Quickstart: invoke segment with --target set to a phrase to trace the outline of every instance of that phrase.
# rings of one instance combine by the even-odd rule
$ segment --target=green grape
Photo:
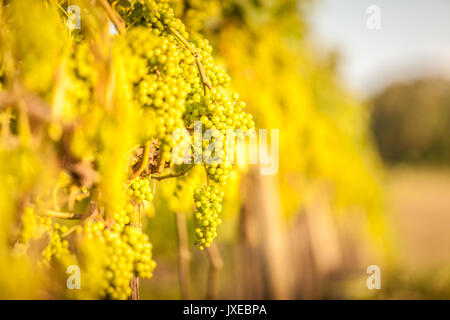
[[[223,223],[219,216],[222,209],[222,205],[223,193],[214,185],[209,186],[206,186],[196,189],[194,195],[195,206],[197,210],[195,214],[195,221],[196,225],[195,232],[195,244],[199,246],[200,250],[204,250],[205,247],[208,248],[217,235],[217,226]]]

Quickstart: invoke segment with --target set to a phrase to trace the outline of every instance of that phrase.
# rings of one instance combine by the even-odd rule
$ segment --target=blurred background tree
[[[450,81],[443,79],[428,79],[424,78],[402,83],[393,83],[373,98],[373,107],[371,123],[378,147],[383,158],[387,163],[392,164],[402,162],[433,165],[449,165],[450,159]]]

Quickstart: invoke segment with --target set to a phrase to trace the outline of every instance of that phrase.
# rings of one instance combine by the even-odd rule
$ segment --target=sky
[[[364,96],[374,94],[392,81],[403,81],[423,75],[434,76],[442,76],[450,79],[450,0],[318,0],[309,17],[312,28],[311,37],[320,48],[338,49],[342,58],[342,64],[339,71],[347,86]],[[373,27],[378,20],[380,29],[369,29],[366,24],[369,18]],[[375,11],[365,12],[372,5],[378,6],[379,20]]]

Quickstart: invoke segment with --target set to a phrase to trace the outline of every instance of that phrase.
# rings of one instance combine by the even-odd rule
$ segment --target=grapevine
[[[237,147],[236,139],[223,139],[232,131],[233,138],[254,137],[257,125],[286,130],[279,150],[289,161],[281,162],[279,178],[283,212],[302,212],[309,195],[318,183],[329,182],[335,193],[336,212],[346,206],[364,207],[374,218],[379,209],[379,194],[370,157],[366,162],[366,133],[363,128],[347,131],[345,124],[349,121],[359,123],[364,116],[359,106],[347,105],[347,98],[327,75],[318,83],[316,73],[329,75],[306,51],[295,35],[283,36],[283,28],[303,30],[292,11],[266,7],[272,2],[219,0],[35,0],[0,0],[0,200],[0,294],[8,292],[12,298],[87,299],[139,299],[139,278],[145,284],[155,282],[167,252],[178,251],[181,297],[191,297],[189,261],[192,257],[205,257],[209,262],[207,297],[217,297],[218,271],[224,263],[219,252],[220,240],[240,239],[231,229],[246,209],[239,185],[249,176],[244,176],[247,166],[235,166],[234,151]],[[81,275],[81,287],[75,290],[66,284],[68,270],[78,269]],[[329,91],[331,99],[345,110],[344,115],[326,108]],[[81,24],[67,27],[79,17]],[[271,255],[255,254],[276,261]]]
[[[27,174],[28,163],[22,168],[32,187],[19,188],[21,170],[16,170],[16,179],[9,181],[14,190],[22,190],[15,197],[16,201],[26,203],[26,207],[8,211],[19,218],[19,230],[14,245],[32,247],[37,240],[45,243],[38,264],[43,272],[52,265],[62,269],[70,263],[79,265],[87,283],[77,297],[84,298],[127,299],[137,296],[131,284],[138,278],[151,278],[156,267],[149,235],[142,230],[142,214],[151,207],[159,185],[170,179],[176,179],[176,189],[170,194],[173,212],[191,212],[196,222],[194,243],[202,250],[209,247],[218,234],[223,194],[220,188],[225,185],[232,168],[232,159],[224,159],[224,150],[219,154],[205,153],[204,160],[218,155],[224,162],[195,163],[186,150],[194,150],[194,124],[199,123],[203,130],[214,129],[224,133],[229,129],[245,132],[253,129],[255,125],[251,115],[245,112],[245,104],[231,88],[231,80],[223,68],[216,64],[208,40],[197,35],[191,40],[187,29],[167,1],[100,1],[96,4],[80,3],[84,10],[89,9],[91,14],[80,30],[66,31],[65,25],[69,15],[65,10],[67,3],[59,0],[49,1],[49,7],[38,1],[29,10],[49,18],[40,29],[51,28],[52,32],[47,47],[36,46],[32,37],[28,44],[8,35],[26,33],[36,22],[30,26],[18,12],[29,4],[22,0],[16,0],[2,9],[2,26],[1,93],[7,102],[1,107],[2,118],[19,129],[9,131],[2,125],[2,132],[13,142],[8,149],[10,156],[19,156],[20,152],[43,152],[35,161],[51,161],[58,169],[43,170],[49,178],[40,183],[38,174]],[[42,82],[35,78],[36,73],[28,68],[39,60],[44,74],[49,75],[51,70],[57,70],[57,76]],[[35,110],[37,103],[47,115],[33,123],[27,110]],[[189,133],[190,138],[185,142],[174,140],[174,132],[182,129]],[[95,37],[111,22],[117,33]],[[232,142],[217,145],[223,149],[233,148]],[[10,65],[20,69],[20,73],[7,72]],[[203,185],[202,171],[206,174],[209,185]],[[1,197],[12,199],[6,188]],[[6,174],[13,168],[1,167]],[[208,147],[209,143],[204,141],[200,147]],[[58,43],[55,37],[60,37],[65,40]],[[179,165],[185,159],[190,165]],[[34,99],[22,99],[28,95]]]

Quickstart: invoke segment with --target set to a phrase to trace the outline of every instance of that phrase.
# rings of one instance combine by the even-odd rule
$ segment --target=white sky
[[[321,47],[330,48],[338,48],[343,58],[341,69],[342,77],[349,87],[364,95],[372,93],[393,80],[403,80],[423,74],[432,75],[442,75],[450,78],[450,0],[319,0],[315,5],[309,18],[312,26],[312,37]],[[381,11],[380,30],[371,30],[366,27],[366,22],[369,16],[365,10],[371,5],[377,5]]]

